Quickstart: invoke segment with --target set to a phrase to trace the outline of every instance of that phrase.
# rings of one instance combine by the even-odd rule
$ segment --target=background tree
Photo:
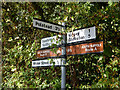
[[[59,67],[36,68],[32,68],[32,60],[36,58],[36,50],[40,48],[40,44],[41,38],[56,35],[47,31],[36,29],[33,28],[33,17],[48,21],[55,23],[62,24],[60,23],[65,22],[68,27],[66,32],[72,31],[74,29],[83,28],[92,26],[96,26],[97,32],[97,37],[96,41],[100,40],[104,40],[104,53],[98,54],[91,54],[75,56],[71,56],[67,57],[67,68],[66,77],[67,82],[66,87],[69,88],[98,88],[102,87],[106,88],[120,88],[120,67],[120,30],[119,21],[120,23],[119,14],[119,3],[110,3],[112,2],[104,3],[93,3],[85,2],[87,3],[73,2],[65,2],[67,3],[59,2],[21,2],[3,2],[2,5],[2,12],[3,10],[2,19],[2,23],[3,27],[2,34],[2,39],[3,46],[2,44],[3,51],[2,49],[3,65],[3,87],[12,88],[10,87],[19,88],[40,88],[38,87],[45,88],[60,88],[61,80],[61,68]]]

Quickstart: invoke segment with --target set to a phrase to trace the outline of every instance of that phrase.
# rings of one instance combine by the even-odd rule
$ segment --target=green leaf
[[[117,67],[115,67],[114,66],[113,71],[118,71]]]
[[[64,16],[64,21],[67,21],[68,17],[69,16]]]

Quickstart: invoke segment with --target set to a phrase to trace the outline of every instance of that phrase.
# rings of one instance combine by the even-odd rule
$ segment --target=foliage
[[[41,89],[50,88],[60,88],[61,80],[61,67],[53,67],[55,66],[44,68],[45,67],[39,68],[32,68],[31,64],[33,59],[36,59],[36,50],[40,48],[40,42],[41,38],[50,36],[57,35],[57,34],[33,28],[33,17],[48,21],[55,23],[61,24],[62,22],[66,23],[67,28],[66,32],[72,31],[74,29],[83,28],[92,26],[96,26],[97,32],[97,37],[96,41],[100,40],[104,40],[104,52],[99,54],[91,54],[75,56],[71,56],[67,57],[66,72],[66,87],[69,88],[120,88],[120,75],[119,77],[120,69],[120,30],[119,21],[120,23],[119,14],[119,3],[107,2],[109,3],[93,3],[87,2],[83,3],[77,2],[65,2],[67,3],[59,2],[36,2],[38,3],[32,2],[3,2],[2,5],[3,14],[2,15],[2,23],[3,27],[2,34],[3,52],[2,50],[3,64],[3,87],[12,88],[43,88]]]

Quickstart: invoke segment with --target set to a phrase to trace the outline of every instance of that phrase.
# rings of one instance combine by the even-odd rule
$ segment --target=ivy
[[[65,22],[67,27],[66,32],[72,31],[75,29],[84,28],[92,26],[95,26],[97,35],[96,41],[100,40],[104,40],[104,52],[99,54],[91,54],[72,56],[67,56],[66,65],[66,89],[77,88],[115,88],[120,88],[120,75],[119,77],[120,69],[120,31],[119,21],[120,23],[119,14],[119,3],[107,2],[109,3],[102,3],[83,2],[85,3],[79,2],[24,2],[2,2],[2,23],[3,27],[2,32],[2,40],[3,46],[2,44],[3,69],[2,67],[3,75],[3,85],[2,83],[3,88],[39,88],[43,89],[54,88],[59,89],[61,86],[61,68],[52,66],[53,67],[44,67],[32,68],[32,60],[36,58],[36,50],[41,48],[41,39],[50,36],[59,35],[54,33],[43,30],[33,28],[33,18],[37,18],[48,21],[58,24]],[[55,48],[52,50],[56,53],[57,48]],[[54,43],[52,46],[56,47]],[[62,40],[62,37],[59,38]]]

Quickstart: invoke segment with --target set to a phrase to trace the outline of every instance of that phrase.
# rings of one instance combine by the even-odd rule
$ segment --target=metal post
[[[65,90],[66,86],[66,66],[65,68],[66,61],[66,57],[65,57],[62,59],[63,61],[61,68],[61,90]],[[66,44],[65,46],[66,42],[66,35],[63,35],[63,41],[62,54],[64,56],[66,56]],[[65,26],[65,23],[62,23],[63,26]]]

